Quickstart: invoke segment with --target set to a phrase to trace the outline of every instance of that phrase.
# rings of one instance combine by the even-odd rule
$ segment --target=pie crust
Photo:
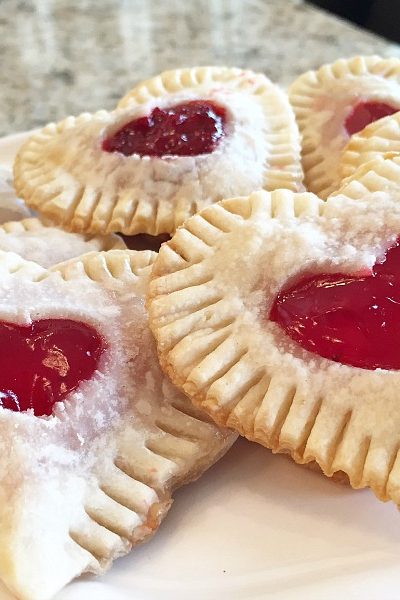
[[[400,152],[400,111],[392,115],[378,120],[369,125],[359,133],[352,136],[342,152],[340,163],[340,175],[342,180],[353,175],[356,170],[362,165],[376,158],[389,152]]]
[[[325,65],[315,71],[308,71],[293,82],[289,89],[289,98],[296,114],[297,121],[303,138],[302,155],[305,183],[307,189],[325,199],[340,186],[341,176],[339,164],[341,152],[348,141],[349,136],[343,124],[355,105],[361,101],[370,101],[385,102],[400,109],[400,60],[395,58],[384,59],[377,56],[359,56],[348,59],[341,59],[332,64]]]
[[[223,67],[201,67],[167,72],[136,87],[120,102],[120,108],[113,112],[102,111],[69,118],[56,125],[51,124],[27,141],[17,156],[14,170],[16,190],[29,205],[64,228],[79,232],[104,233],[119,232],[129,235],[144,233],[155,235],[172,232],[189,216],[205,205],[236,194],[247,194],[258,188],[274,189],[278,187],[296,190],[301,188],[302,176],[299,135],[294,115],[285,93],[261,74]],[[213,152],[194,156],[125,156],[119,152],[107,152],[102,149],[103,141],[133,119],[148,116],[155,107],[163,109],[198,99],[214,102],[227,111],[227,132]]]
[[[18,597],[28,600],[44,600],[51,597],[64,585],[83,572],[101,573],[110,565],[113,559],[128,552],[131,547],[153,535],[171,505],[173,489],[196,478],[227,450],[237,436],[232,431],[220,430],[189,402],[162,374],[158,365],[154,343],[147,324],[144,298],[155,253],[113,250],[100,253],[94,252],[47,270],[12,253],[0,253],[1,320],[23,323],[47,317],[75,319],[93,326],[107,340],[107,347],[92,378],[81,383],[65,402],[55,404],[51,417],[35,417],[30,411],[19,413],[0,409],[2,456],[1,468],[0,575],[6,584]]]
[[[124,241],[119,236],[111,234],[106,236],[95,236],[70,233],[56,227],[43,224],[38,218],[30,218],[19,221],[10,221],[0,226],[0,251],[15,252],[27,260],[33,261],[46,268],[74,257],[93,251],[103,251],[126,248]]]
[[[269,320],[268,315],[276,295],[288,282],[301,275],[322,272],[357,273],[371,268],[400,233],[400,204],[395,197],[383,192],[366,193],[362,199],[333,197],[324,202],[311,193],[294,194],[289,191],[278,190],[272,193],[258,192],[246,198],[229,199],[207,208],[189,219],[161,249],[153,269],[148,301],[151,328],[156,337],[161,364],[174,383],[219,424],[236,429],[240,434],[277,452],[289,453],[299,463],[317,462],[327,476],[343,471],[354,488],[370,486],[379,498],[400,503],[400,411],[398,399],[400,371],[359,369],[328,360],[306,350],[290,339],[278,324]]]

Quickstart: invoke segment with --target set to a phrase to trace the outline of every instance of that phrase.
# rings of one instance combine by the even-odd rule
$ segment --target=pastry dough
[[[1,449],[0,484],[1,509],[0,530],[0,574],[8,587],[23,600],[44,600],[51,597],[64,585],[83,572],[101,573],[110,565],[113,559],[128,552],[131,547],[153,535],[170,507],[172,490],[196,478],[227,450],[236,437],[234,433],[216,427],[163,377],[158,364],[153,340],[147,324],[143,298],[155,253],[113,250],[101,253],[94,252],[54,267],[49,271],[12,253],[0,253],[0,317],[2,321],[23,324],[42,319],[71,319],[90,325],[106,340],[106,346],[93,377],[83,382],[61,402],[55,403],[51,417],[37,417],[31,412],[15,412],[0,408]]]
[[[91,251],[104,251],[114,249],[122,249],[126,248],[124,241],[118,235],[98,236],[83,235],[67,232],[59,228],[43,224],[38,218],[30,218],[19,221],[7,222],[0,226],[0,250],[4,251],[15,252],[27,260],[34,261],[46,268],[69,259]]]
[[[104,233],[119,232],[129,235],[144,233],[155,235],[171,232],[189,216],[205,205],[235,194],[247,194],[258,188],[274,189],[278,187],[299,190],[302,185],[299,136],[294,114],[285,94],[263,75],[237,69],[207,67],[179,70],[165,73],[138,86],[122,101],[119,110],[71,117],[56,125],[51,124],[27,141],[17,155],[14,171],[16,189],[27,204],[59,225],[76,232]],[[155,109],[165,110],[198,100],[218,105],[226,113],[226,131],[212,152],[190,156],[177,156],[172,153],[161,156],[125,155],[118,151],[104,151],[104,142],[129,123],[148,117]]]
[[[354,488],[370,486],[379,498],[400,503],[400,411],[398,397],[400,374],[398,370],[360,368],[325,358],[304,348],[290,338],[277,322],[270,320],[270,310],[279,292],[300,277],[321,273],[368,273],[400,235],[400,204],[388,189],[387,193],[364,190],[363,198],[332,197],[325,203],[312,193],[294,194],[290,191],[258,192],[248,197],[225,200],[191,217],[161,249],[153,270],[148,302],[151,327],[156,337],[161,364],[174,383],[219,424],[235,428],[241,434],[278,452],[288,452],[299,463],[317,462],[328,477],[342,470]]]

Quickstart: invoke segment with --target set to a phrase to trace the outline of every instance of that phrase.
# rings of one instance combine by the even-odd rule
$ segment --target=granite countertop
[[[113,107],[120,96],[138,81],[168,68],[206,64],[225,64],[231,66],[245,67],[264,72],[276,82],[286,85],[301,72],[342,56],[375,53],[400,56],[400,47],[316,9],[300,0],[193,0],[189,2],[154,0],[2,0],[0,22],[2,61],[2,83],[0,91],[0,136],[36,127],[71,114]]]

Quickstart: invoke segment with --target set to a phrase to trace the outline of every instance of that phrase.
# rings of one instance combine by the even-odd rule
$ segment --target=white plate
[[[294,464],[287,457],[273,455],[262,447],[242,441],[236,444],[230,453],[197,482],[179,491],[169,515],[154,539],[116,562],[110,571],[102,578],[84,577],[66,587],[54,600],[261,600],[337,600],[340,595],[346,600],[397,600],[400,596],[400,518],[394,505],[378,502],[369,490],[353,491]],[[0,164],[10,165],[15,151],[25,136],[20,134],[0,139]],[[0,590],[0,600],[10,600],[10,595]]]

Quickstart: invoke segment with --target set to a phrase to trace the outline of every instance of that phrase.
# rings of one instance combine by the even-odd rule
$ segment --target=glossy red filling
[[[225,134],[226,114],[225,109],[212,102],[203,100],[195,100],[164,109],[156,107],[149,115],[130,121],[110,137],[104,140],[102,147],[106,152],[118,152],[128,156],[135,154],[142,156],[155,156],[160,157],[165,155],[194,156],[212,152]]]
[[[22,326],[14,323],[0,322],[0,406],[18,412],[33,409],[35,416],[50,415],[55,402],[65,399],[68,394],[77,388],[81,381],[90,379],[97,367],[99,359],[106,345],[102,337],[90,325],[67,319],[46,319],[35,321],[30,326]]]
[[[304,278],[288,289],[281,291],[276,298],[270,313],[270,320],[277,322],[291,338],[307,350],[336,362],[372,370],[378,368],[393,370],[400,369],[400,248],[398,239],[395,246],[388,250],[383,262],[375,265],[370,275],[363,276],[340,274],[322,274]]]
[[[347,118],[345,122],[345,126],[348,133],[350,135],[357,133],[373,122],[379,119],[397,112],[399,109],[392,106],[386,103],[380,102],[367,101],[358,103]]]

